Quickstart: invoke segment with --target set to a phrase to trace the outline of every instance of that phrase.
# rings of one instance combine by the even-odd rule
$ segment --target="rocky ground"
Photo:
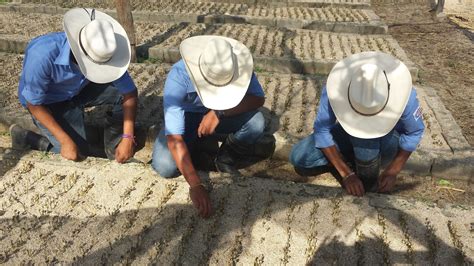
[[[445,264],[470,265],[474,263],[474,186],[472,178],[459,179],[451,175],[428,176],[404,172],[400,175],[394,192],[390,195],[367,194],[364,198],[349,197],[329,173],[310,177],[299,177],[287,162],[274,158],[262,161],[241,170],[241,175],[229,176],[213,172],[199,172],[211,188],[214,214],[208,221],[198,217],[189,199],[187,185],[182,177],[165,180],[154,173],[148,164],[151,140],[132,161],[124,165],[98,158],[91,158],[79,163],[68,162],[53,154],[11,150],[5,119],[31,126],[28,114],[17,104],[16,91],[22,59],[20,54],[0,53],[1,118],[4,123],[0,129],[0,263],[9,265],[28,264],[138,264],[153,263],[161,265],[180,264],[285,265],[324,264]],[[350,54],[367,50],[379,50],[390,53],[420,69],[419,98],[422,104],[427,132],[413,163],[419,172],[423,164],[429,173],[432,167],[427,161],[450,156],[460,148],[446,130],[446,120],[440,119],[430,87],[434,88],[462,128],[464,136],[472,143],[472,94],[472,43],[457,26],[436,20],[428,15],[426,1],[410,0],[397,5],[388,1],[367,1],[323,0],[311,1],[311,9],[296,1],[259,0],[259,6],[252,1],[233,1],[151,0],[133,2],[135,10],[164,10],[173,16],[196,14],[230,14],[275,19],[311,19],[336,23],[367,23],[372,9],[388,24],[390,34],[364,34],[228,23],[214,25],[174,22],[161,23],[142,20],[136,22],[138,45],[172,52],[183,38],[201,33],[231,36],[244,42],[252,50],[255,58],[291,58],[301,62],[334,62]],[[270,72],[270,68],[258,66],[255,70],[267,96],[263,110],[267,119],[267,131],[288,137],[283,142],[288,144],[311,133],[326,69],[314,69],[317,75]],[[143,57],[140,64],[132,64],[129,70],[139,89],[140,97],[138,122],[142,126],[160,128],[162,121],[162,86],[170,65],[154,58]],[[26,41],[35,36],[61,29],[61,15],[41,12],[9,12],[0,12],[0,38]],[[109,0],[80,1],[44,0],[23,1],[67,7],[82,5],[109,7]],[[94,116],[97,110],[90,110],[89,120],[101,124]]]

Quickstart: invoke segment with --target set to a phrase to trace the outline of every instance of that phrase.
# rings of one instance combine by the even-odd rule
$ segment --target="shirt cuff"
[[[35,93],[29,90],[24,89],[22,92],[22,95],[25,101],[25,107],[27,103],[29,103],[33,105],[40,105],[44,104],[45,96],[45,94],[43,93]]]
[[[313,133],[314,141],[316,149],[317,148],[326,148],[335,145],[335,143],[331,134],[332,133]]]

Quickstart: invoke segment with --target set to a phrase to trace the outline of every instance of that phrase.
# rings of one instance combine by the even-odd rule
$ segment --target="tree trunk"
[[[131,50],[131,62],[135,62],[137,61],[136,54],[136,42],[134,25],[130,0],[115,0],[118,20],[119,22],[124,28],[128,36],[130,42]]]
[[[443,12],[445,3],[445,0],[430,0],[431,9],[430,12],[434,12],[437,15]]]
[[[438,14],[442,13],[444,8],[445,0],[438,0],[438,2],[436,6],[436,14]]]

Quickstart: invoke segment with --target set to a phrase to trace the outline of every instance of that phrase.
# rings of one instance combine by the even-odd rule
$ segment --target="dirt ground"
[[[395,189],[391,194],[435,204],[442,206],[446,204],[452,204],[473,205],[474,199],[474,185],[472,181],[452,180],[446,180],[439,178],[408,175],[401,173],[398,177],[398,182]],[[244,176],[278,180],[291,181],[297,183],[304,183],[330,187],[331,188],[340,188],[339,184],[331,173],[323,173],[319,175],[306,177],[298,175],[294,170],[290,163],[279,160],[267,159],[240,170]],[[0,150],[2,152],[11,147],[11,142],[9,133],[0,131]],[[8,167],[8,164],[0,164],[0,169],[0,173],[4,173],[6,169],[1,169],[3,167]]]
[[[419,67],[419,82],[423,85],[429,86],[434,88],[463,131],[464,136],[470,144],[474,146],[474,98],[473,94],[474,82],[474,42],[469,31],[461,28],[447,19],[437,19],[429,12],[430,8],[427,1],[410,1],[413,3],[393,4],[385,4],[378,1],[372,1],[372,6],[375,12],[389,27],[389,32],[406,52],[408,57]]]
[[[390,194],[419,200],[425,202],[435,203],[441,206],[448,203],[457,204],[472,205],[474,201],[474,184],[468,181],[454,180],[445,180],[441,178],[436,178],[429,176],[415,176],[402,173],[398,176],[398,181],[394,191]],[[332,187],[341,187],[331,173],[324,173],[317,176],[303,177],[295,173],[294,169],[289,163],[275,160],[265,160],[243,170],[244,175],[251,177],[256,176],[264,178],[283,180],[290,180],[296,182],[308,183],[318,185]]]
[[[80,163],[68,162],[53,154],[12,151],[8,132],[0,130],[0,264],[81,264],[234,265],[337,265],[373,265],[428,264],[443,265],[449,263],[471,265],[474,254],[474,211],[474,180],[467,181],[400,174],[395,191],[388,196],[370,193],[362,198],[349,197],[330,173],[307,177],[299,176],[289,163],[272,159],[265,160],[240,170],[244,177],[226,177],[215,172],[199,173],[213,189],[211,197],[216,211],[209,221],[197,218],[189,198],[188,186],[182,177],[175,179],[160,179],[148,164],[134,162],[123,165],[92,157]],[[378,15],[390,25],[390,32],[407,52],[410,59],[419,66],[422,85],[435,88],[462,128],[471,146],[474,140],[472,91],[474,78],[473,42],[458,28],[449,22],[439,22],[430,18],[427,5],[414,3],[420,0],[401,0],[413,3],[396,6],[373,3]],[[317,78],[258,73],[267,95],[265,113],[272,115],[269,126],[279,127],[284,134],[300,138],[310,133],[316,110],[306,111],[316,101],[321,84]],[[149,64],[131,64],[130,71],[140,89],[140,106],[161,106],[161,89],[168,66]],[[21,56],[0,54],[0,88],[10,89],[0,101],[1,106],[16,108],[19,103],[8,100],[15,96]],[[60,26],[58,17],[43,19],[38,14],[25,14],[12,29],[0,26],[0,33],[21,35],[20,29],[36,18],[37,26],[31,29],[45,31]],[[143,23],[137,26],[140,43],[153,41],[150,37],[166,31],[174,25]],[[162,116],[161,109],[149,108],[138,117],[139,122],[146,124]],[[289,44],[292,50],[300,52],[299,57],[316,57],[302,48],[301,43],[313,35],[308,34]],[[353,50],[341,51],[335,47],[338,53],[327,53],[338,58]],[[250,37],[261,42],[267,37],[255,32]],[[251,41],[255,51],[264,50],[262,43]],[[16,15],[10,14],[0,19],[6,23]],[[166,1],[180,6],[183,1]],[[232,31],[233,27],[222,27],[222,31]],[[345,42],[335,36],[334,41]],[[279,39],[276,32],[272,38]],[[277,46],[272,51],[278,54]],[[28,31],[25,35],[37,33]],[[321,39],[330,35],[322,34]],[[79,1],[69,1],[73,5]]]

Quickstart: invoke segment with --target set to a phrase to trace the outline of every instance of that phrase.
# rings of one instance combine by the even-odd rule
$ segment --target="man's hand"
[[[197,185],[195,186],[190,188],[190,196],[194,206],[198,211],[200,216],[204,218],[208,218],[212,213],[212,208],[209,196],[207,190],[201,185]]]
[[[61,150],[60,152],[62,157],[68,160],[76,161],[80,161],[83,157],[79,152],[77,145],[75,144],[73,140],[68,140],[62,143],[61,144]]]
[[[395,185],[396,181],[396,176],[398,175],[408,159],[411,153],[400,148],[397,154],[393,160],[385,170],[381,174],[378,179],[378,192],[384,193],[392,191]]]
[[[344,186],[346,190],[350,195],[357,196],[363,196],[365,192],[364,189],[363,185],[361,181],[356,174],[352,174],[343,181]]]
[[[124,163],[134,155],[134,144],[135,146],[133,139],[127,138],[122,138],[120,142],[115,151],[115,160],[119,163]]]
[[[219,119],[216,114],[213,110],[211,110],[205,115],[204,116],[202,120],[198,129],[198,135],[199,137],[208,136],[214,134],[215,130],[219,123]]]
[[[378,181],[378,192],[385,193],[392,191],[394,187],[396,182],[396,178],[397,174],[392,173],[385,171],[379,176]]]

